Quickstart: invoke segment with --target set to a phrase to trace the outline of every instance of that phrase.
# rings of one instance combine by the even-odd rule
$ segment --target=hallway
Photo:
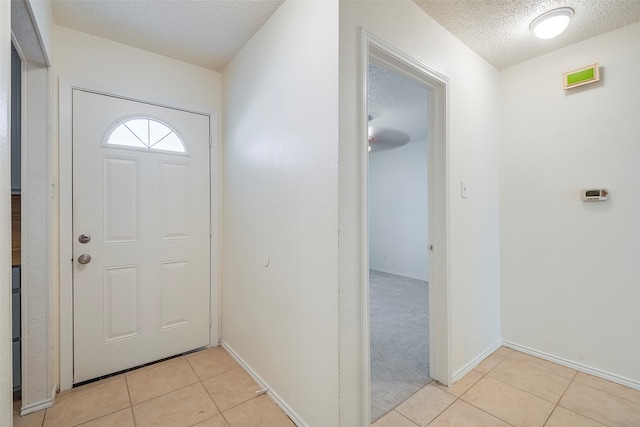
[[[14,427],[137,427],[150,426],[185,427],[220,427],[257,426],[290,427],[295,425],[268,396],[259,392],[260,388],[254,381],[222,347],[216,347],[172,359],[82,386],[59,394],[53,407],[22,417],[16,414],[18,407],[14,405]]]

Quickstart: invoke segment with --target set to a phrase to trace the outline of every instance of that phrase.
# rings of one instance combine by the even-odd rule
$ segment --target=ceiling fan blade
[[[377,128],[379,129],[374,129],[370,136],[370,142],[371,152],[395,148],[407,144],[410,140],[410,135],[400,130],[387,128]]]

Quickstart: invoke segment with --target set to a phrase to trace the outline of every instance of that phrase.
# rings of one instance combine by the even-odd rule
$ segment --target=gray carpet
[[[404,401],[431,381],[429,374],[429,330],[428,307],[428,282],[403,277],[371,270],[370,275],[370,340],[371,374],[371,422],[375,421]]]

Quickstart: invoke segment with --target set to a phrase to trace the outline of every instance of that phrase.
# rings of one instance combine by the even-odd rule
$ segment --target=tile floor
[[[549,427],[627,427],[640,426],[640,392],[626,387],[503,347],[490,356],[450,388],[432,382],[373,425],[377,427],[442,427],[447,426],[474,427],[544,426]],[[265,395],[255,395],[259,385],[221,348],[217,347],[146,367],[62,393],[58,396],[54,407],[22,417],[17,416],[19,406],[15,405],[14,427],[130,427],[134,426],[205,427],[281,427],[294,427],[294,423]]]
[[[22,417],[18,416],[19,402],[14,405],[14,427],[131,427],[135,426],[200,427],[295,427],[295,425],[266,394],[255,394],[260,388],[223,348],[216,347],[176,358],[73,389],[59,394],[53,407]]]
[[[629,427],[640,426],[640,391],[614,383],[510,349],[502,347],[455,384],[448,388],[433,382],[426,386],[375,423],[372,427],[442,427],[446,426],[519,427],[534,427],[538,426],[555,427]]]

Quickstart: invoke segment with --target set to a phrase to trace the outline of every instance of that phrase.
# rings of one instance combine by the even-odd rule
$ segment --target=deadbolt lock
[[[91,239],[90,235],[86,234],[81,234],[78,239],[79,242],[83,244],[89,243]]]

